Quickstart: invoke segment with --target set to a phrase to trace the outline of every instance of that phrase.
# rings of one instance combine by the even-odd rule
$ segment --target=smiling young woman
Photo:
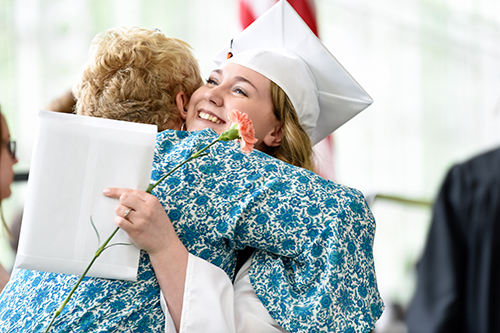
[[[192,95],[185,118],[187,130],[192,131],[208,128],[214,129],[217,133],[221,133],[229,127],[227,115],[230,110],[237,109],[247,114],[254,125],[258,141],[255,148],[293,165],[313,171],[314,165],[312,158],[312,146],[310,138],[301,125],[296,112],[286,93],[276,84],[258,72],[237,64],[227,63],[212,72],[205,85],[201,87]]]
[[[192,95],[187,112],[186,126],[189,131],[211,128],[220,134],[229,127],[228,114],[232,109],[240,110],[248,115],[252,122],[256,131],[256,137],[259,141],[254,148],[262,150],[266,147],[271,147],[279,145],[281,141],[281,124],[274,115],[270,80],[258,73],[242,66],[233,64],[227,64],[212,72],[206,84],[200,88]]]

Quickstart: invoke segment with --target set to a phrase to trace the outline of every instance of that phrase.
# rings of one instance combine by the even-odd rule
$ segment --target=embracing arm
[[[166,332],[192,332],[243,333],[247,332],[276,333],[287,332],[276,324],[254,292],[249,277],[250,259],[242,268],[236,278],[234,286],[223,270],[189,253],[177,236],[171,222],[157,198],[142,191],[122,189],[110,189],[103,192],[106,196],[120,199],[120,203],[116,208],[115,224],[125,231],[136,246],[148,252],[156,276],[162,292],[161,303],[167,318]],[[127,220],[123,217],[128,209]]]
[[[167,318],[166,333],[176,332],[237,333],[286,333],[289,332],[280,327],[270,315],[255,293],[251,284],[249,274],[251,258],[243,265],[235,279],[234,285],[223,270],[202,259],[190,254],[189,256],[184,291],[184,298],[180,330],[175,330],[170,320],[169,308],[162,302],[162,307]]]
[[[188,258],[188,252],[178,237],[169,219],[160,202],[154,196],[142,191],[112,188],[103,191],[106,196],[120,199],[120,203],[116,208],[115,224],[126,232],[136,246],[148,252],[154,271],[176,328],[178,330],[180,326],[184,295],[184,288]],[[127,209],[131,209],[125,220],[124,216]]]
[[[179,331],[183,306],[184,294],[184,287],[185,283],[188,258],[188,253],[186,249],[177,237],[177,241],[171,245],[169,250],[155,253],[149,253],[150,259],[163,295],[162,296],[166,302],[176,328]]]

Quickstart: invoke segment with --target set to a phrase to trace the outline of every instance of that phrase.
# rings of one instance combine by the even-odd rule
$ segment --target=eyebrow
[[[255,90],[259,90],[257,88],[251,81],[244,77],[240,76],[236,76],[235,79],[236,81],[240,82],[244,82],[250,84]],[[220,69],[216,69],[211,72],[215,72],[222,76],[223,73],[224,72]]]

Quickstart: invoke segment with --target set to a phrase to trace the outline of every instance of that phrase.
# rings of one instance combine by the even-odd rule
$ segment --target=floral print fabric
[[[162,202],[181,239],[191,253],[220,267],[232,278],[234,271],[236,251],[248,246],[258,249],[252,259],[250,277],[255,291],[274,319],[285,329],[294,332],[368,332],[382,313],[383,305],[378,292],[374,268],[372,248],[375,225],[372,215],[361,193],[353,189],[325,180],[313,173],[290,165],[257,151],[247,154],[241,152],[237,142],[222,142],[211,147],[209,156],[193,160],[171,175],[153,192]],[[217,136],[211,129],[198,132],[164,131],[158,135],[152,179],[156,180],[201,147],[213,141]]]
[[[236,261],[236,251],[250,245],[257,249],[252,259],[250,277],[255,291],[274,319],[283,327],[292,332],[369,332],[381,314],[383,305],[377,290],[372,249],[375,223],[362,195],[357,191],[325,180],[306,170],[289,165],[257,151],[247,154],[241,152],[237,142],[220,142],[210,148],[209,155],[191,161],[170,176],[152,192],[163,204],[181,239],[190,252],[220,267],[232,278]],[[142,253],[137,282],[86,278],[54,324],[54,332],[164,332],[165,319],[159,303],[160,290],[147,256]],[[41,332],[76,281],[77,276],[22,270],[18,270],[0,296],[0,327],[2,332]],[[158,134],[152,180],[157,180],[198,148],[212,142],[218,136],[211,129],[191,133],[166,130]]]
[[[50,331],[59,333],[82,332],[164,332],[165,318],[159,301],[160,289],[157,283],[148,257],[145,253],[141,253],[137,282],[85,277],[79,287],[54,323]],[[18,270],[11,279],[0,296],[0,331],[4,333],[23,332],[44,332],[56,310],[66,297],[78,279],[78,276],[26,270]]]

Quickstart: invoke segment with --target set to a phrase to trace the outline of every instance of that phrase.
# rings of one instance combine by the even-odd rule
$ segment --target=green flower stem
[[[46,333],[48,332],[56,318],[58,317],[86,275],[95,261],[106,248],[107,245],[119,230],[118,226],[102,245],[98,248],[92,260],[87,267],[84,272],[70,292],[64,301],[57,310],[54,315],[45,332]],[[151,194],[152,190],[162,182],[163,180],[174,172],[187,162],[196,158],[203,156],[203,152],[213,145],[217,142],[222,140],[226,141],[222,135],[215,140],[211,143],[202,149],[194,153],[194,154],[163,176],[156,183],[150,184],[145,192]]]
[[[217,142],[221,140],[221,137],[218,137],[218,138],[208,145],[202,149],[196,152],[187,159],[178,165],[173,169],[159,179],[156,183],[150,184],[147,190],[146,191],[147,193],[151,193],[154,188],[159,184],[167,177],[177,170],[178,169],[183,165],[189,161],[199,157],[202,156],[202,153]]]
[[[99,247],[94,256],[92,260],[87,267],[84,272],[70,292],[64,301],[56,311],[49,325],[45,331],[45,333],[47,333],[52,325],[54,321],[60,314],[76,290],[79,286],[83,279],[86,275],[95,261],[105,249],[107,245],[117,232],[118,232],[119,228],[117,227],[104,243],[103,245]]]

